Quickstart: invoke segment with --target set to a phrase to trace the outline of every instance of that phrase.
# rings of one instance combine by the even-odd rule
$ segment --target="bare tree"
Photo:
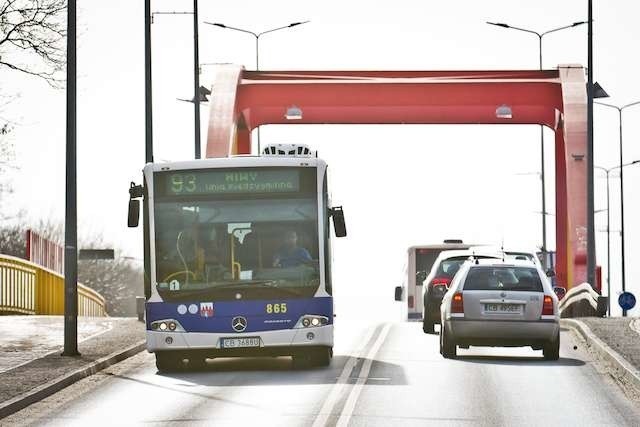
[[[64,43],[66,33],[65,22],[66,0],[0,0],[0,69],[4,68],[45,79],[52,86],[57,87],[61,82],[59,74],[64,68],[66,61]]]
[[[12,142],[9,137],[9,133],[11,128],[9,123],[0,124],[0,220],[6,219],[8,215],[8,211],[6,208],[7,203],[6,202],[7,198],[13,191],[9,174],[10,171],[18,168],[14,164],[15,155]]]

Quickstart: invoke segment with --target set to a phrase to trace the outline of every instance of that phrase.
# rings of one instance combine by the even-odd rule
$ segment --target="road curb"
[[[122,350],[112,353],[107,356],[97,360],[86,366],[70,373],[59,377],[49,382],[0,404],[0,419],[4,418],[21,410],[32,404],[52,395],[78,381],[94,374],[112,365],[135,355],[146,349],[146,340],[142,340]]]
[[[640,371],[632,365],[618,353],[597,337],[586,324],[575,319],[561,319],[561,325],[569,327],[580,334],[585,340],[588,346],[594,350],[600,358],[604,360],[612,366],[615,370],[619,379],[623,379],[625,382],[631,384],[640,393]]]
[[[632,330],[640,335],[640,319],[634,319],[629,325],[629,326]]]

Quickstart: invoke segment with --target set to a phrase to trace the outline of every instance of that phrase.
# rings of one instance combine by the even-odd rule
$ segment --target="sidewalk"
[[[635,317],[605,318],[594,318],[580,318],[576,319],[587,325],[596,336],[638,370],[640,370],[640,318]]]
[[[0,418],[14,411],[15,407],[38,400],[38,395],[45,395],[54,389],[60,389],[81,378],[144,349],[144,324],[135,318],[78,318],[78,349],[81,355],[77,357],[61,357],[64,335],[63,316],[0,316],[0,406]]]

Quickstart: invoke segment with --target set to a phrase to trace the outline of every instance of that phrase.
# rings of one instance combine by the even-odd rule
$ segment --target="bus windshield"
[[[316,199],[279,199],[269,200],[192,201],[162,202],[156,204],[156,267],[159,291],[186,292],[201,290],[207,288],[243,288],[247,286],[270,286],[290,288],[293,292],[309,290],[315,291],[319,284],[317,218]]]
[[[238,194],[208,195],[198,194],[160,195],[155,202],[155,250],[157,290],[164,299],[184,299],[208,296],[220,299],[235,298],[239,295],[252,299],[275,296],[300,297],[313,296],[319,286],[318,202],[315,191],[296,191],[285,194]]]

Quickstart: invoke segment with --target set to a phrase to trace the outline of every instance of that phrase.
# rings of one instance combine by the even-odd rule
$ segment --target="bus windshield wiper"
[[[227,288],[239,286],[252,285],[261,285],[265,284],[270,285],[268,284],[272,285],[276,282],[273,280],[246,280],[242,281],[237,281],[223,282],[223,283],[210,286],[209,289],[214,289]]]
[[[300,293],[292,289],[285,287],[281,287],[277,285],[275,280],[246,280],[248,281],[236,282],[229,282],[224,284],[213,286],[212,289],[227,288],[231,287],[249,285],[253,285],[275,289],[282,290],[289,293],[293,295],[300,296]]]
[[[298,292],[290,288],[286,287],[282,287],[275,285],[275,281],[271,280],[272,281],[265,281],[261,283],[258,284],[267,287],[285,291],[293,295],[299,296],[302,295]]]

